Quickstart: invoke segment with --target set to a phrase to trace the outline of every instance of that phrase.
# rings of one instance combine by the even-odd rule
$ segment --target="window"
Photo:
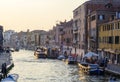
[[[114,28],[114,24],[111,24],[111,30],[115,29]]]
[[[91,19],[92,21],[96,19],[95,15],[91,17]]]
[[[76,19],[74,23],[76,28],[78,25],[78,20],[77,21]]]
[[[119,24],[115,23],[115,29],[118,29],[118,25]]]
[[[70,38],[67,38],[66,41],[66,43],[70,43]]]
[[[104,31],[108,30],[107,29],[106,25],[104,25]]]
[[[120,11],[118,14],[118,18],[120,18]]]
[[[61,29],[60,27],[60,31],[63,31],[62,27]]]
[[[105,43],[105,37],[103,37],[103,43]]]
[[[78,11],[76,11],[75,14],[76,17],[78,15]]]
[[[107,43],[109,43],[108,40],[109,42],[109,38],[107,36]]]
[[[107,37],[105,37],[105,43],[107,43]]]
[[[77,40],[78,35],[76,33],[75,36],[75,40]]]
[[[116,12],[116,18],[119,19],[120,17],[120,12]]]
[[[105,30],[105,26],[103,24],[103,32]]]
[[[99,26],[98,30],[101,31],[101,28]]]
[[[118,29],[120,29],[120,23],[118,21]]]
[[[105,16],[103,15],[98,15],[98,20],[104,20],[105,18]]]
[[[111,16],[111,20],[114,20],[114,17],[116,16],[112,15]]]
[[[107,3],[105,6],[105,8],[112,8],[113,5],[111,3]]]
[[[108,30],[110,30],[110,25],[106,25],[108,26]]]
[[[99,43],[101,43],[101,37],[99,37],[98,41],[99,39]]]
[[[119,44],[119,36],[115,36],[115,44]]]
[[[109,37],[108,38],[108,43],[113,43],[113,37],[111,36]]]

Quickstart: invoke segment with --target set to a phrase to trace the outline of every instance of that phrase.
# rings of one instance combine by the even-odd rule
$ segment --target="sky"
[[[83,3],[89,0],[0,0],[0,25],[2,25],[4,29],[4,31],[9,30],[15,30],[16,32],[23,31],[27,31],[27,29],[30,29],[30,31],[35,30],[45,30],[47,31],[53,28],[59,21],[63,21],[66,20],[68,21],[73,18],[73,10],[75,9]]]

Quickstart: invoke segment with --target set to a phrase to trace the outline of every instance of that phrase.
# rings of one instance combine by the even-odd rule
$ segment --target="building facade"
[[[95,48],[94,51],[97,52],[98,45],[97,41],[98,43],[97,39],[98,41],[97,36],[98,38],[97,33],[98,33],[97,31],[99,22],[95,20],[98,17],[94,16],[94,12],[92,11],[105,10],[105,11],[108,10],[113,9],[111,10],[115,11],[115,9],[119,9],[119,7],[118,3],[120,3],[120,1],[118,0],[90,0],[86,2],[81,5],[73,11],[73,35],[74,33],[73,38],[74,45],[75,43],[79,49],[80,47],[81,53],[82,54],[83,52],[83,54],[87,52],[88,52],[88,51],[90,48],[91,47]],[[102,11],[100,16],[97,16],[101,19],[104,19],[104,15],[102,15]],[[90,45],[91,43],[92,41],[92,45]],[[88,35],[91,34],[90,36]],[[101,21],[100,22],[101,24]]]
[[[12,47],[11,40],[10,40],[12,35],[16,33],[15,32],[14,30],[8,30],[3,33],[4,41],[3,46],[6,47]]]
[[[73,20],[72,20],[65,22],[63,26],[63,33],[64,31],[63,38],[63,44],[66,46],[73,46]]]
[[[99,10],[95,11],[89,14],[88,17],[88,25],[87,23],[88,27],[88,40],[87,38],[88,42],[88,48],[90,51],[97,52],[98,46],[98,27],[99,29],[98,25],[109,21],[112,20],[114,20],[115,14],[116,13],[111,11],[107,10],[109,11],[105,10]]]
[[[18,33],[15,33],[11,35],[10,40],[11,43],[11,47],[15,48],[20,45],[20,39],[18,37]]]
[[[40,30],[34,30],[30,32],[31,38],[30,37],[31,42],[29,43],[31,43],[31,47],[33,47],[35,49],[36,46],[46,46],[46,44],[47,36],[46,31]]]
[[[106,57],[110,59],[111,63],[120,64],[120,19],[116,19],[116,20],[111,21],[100,25],[99,30],[99,52],[101,50],[103,58],[104,57]]]

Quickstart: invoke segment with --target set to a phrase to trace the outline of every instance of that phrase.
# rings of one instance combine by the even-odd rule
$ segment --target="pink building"
[[[73,27],[72,23],[73,25],[73,20],[71,20],[69,21],[64,23],[63,28],[64,33],[63,38],[64,38],[63,41],[64,45],[68,46],[72,46],[73,44]]]

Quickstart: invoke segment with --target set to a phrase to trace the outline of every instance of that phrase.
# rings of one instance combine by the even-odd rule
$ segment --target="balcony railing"
[[[73,33],[78,33],[78,27],[73,27]]]
[[[78,39],[74,39],[73,42],[75,44],[80,41]]]
[[[63,35],[66,33],[63,31],[61,31],[60,34]]]
[[[77,25],[76,27],[73,27],[74,32],[75,31],[79,30],[78,29]]]

